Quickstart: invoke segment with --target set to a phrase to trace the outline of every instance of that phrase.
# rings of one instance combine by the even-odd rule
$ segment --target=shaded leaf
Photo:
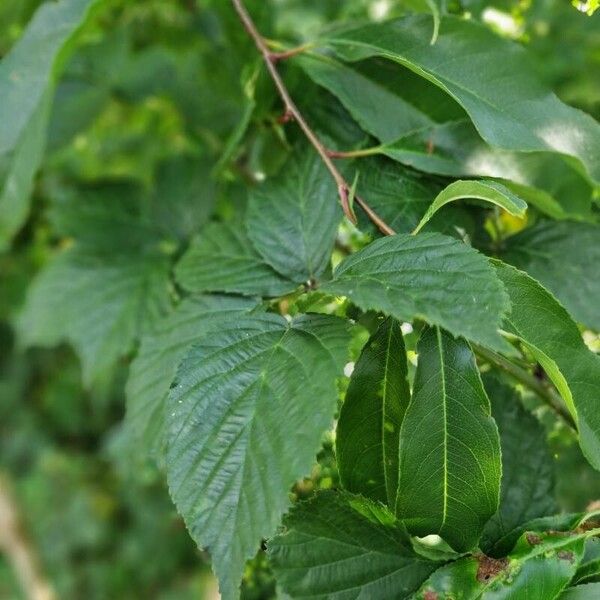
[[[167,471],[171,494],[194,540],[210,552],[215,572],[219,579],[222,598],[236,598],[246,559],[254,555],[261,539],[273,534],[281,516],[289,504],[288,491],[295,480],[308,473],[319,449],[322,435],[332,422],[337,400],[335,381],[345,364],[349,339],[346,323],[334,317],[319,315],[301,316],[290,323],[277,315],[266,314],[228,320],[189,351],[180,366],[170,395]]]
[[[455,339],[438,328],[430,328],[422,334],[417,348],[418,360],[412,399],[405,414],[400,433],[398,494],[396,512],[411,533],[420,536],[439,534],[455,551],[469,551],[477,544],[486,522],[497,510],[500,490],[501,462],[498,431],[490,413],[490,405],[478,372],[473,354],[466,342]]]
[[[494,375],[485,375],[484,380],[485,387],[491,402],[493,416],[499,429],[502,455],[502,473],[500,503],[498,511],[486,524],[480,544],[481,549],[487,554],[493,556],[502,556],[495,544],[501,539],[504,546],[507,542],[506,536],[534,519],[556,513],[558,509],[554,494],[554,463],[546,442],[546,433],[539,421],[524,408],[515,389],[501,382]],[[518,530],[514,542],[519,537]]]
[[[252,296],[280,296],[293,291],[299,285],[281,275],[266,263],[254,248],[242,226],[225,223],[213,223],[203,228],[202,232],[193,240],[189,248],[178,263],[175,273],[178,281],[184,288],[192,292],[214,292],[237,293]]]
[[[398,482],[398,447],[401,422],[410,398],[406,352],[399,322],[391,318],[386,318],[367,342],[354,368],[339,418],[336,431],[336,454],[341,481],[346,489],[384,503],[394,509]]]
[[[323,291],[348,297],[353,303],[366,310],[378,310],[405,322],[420,318],[433,325],[439,325],[451,332],[493,347],[507,347],[497,332],[503,314],[508,308],[507,297],[486,258],[465,244],[440,234],[426,233],[418,236],[400,234],[377,240],[340,263],[335,271],[333,280],[323,285]]]
[[[117,360],[132,350],[135,339],[169,309],[170,302],[168,276],[169,264],[165,257],[154,254],[106,254],[74,247],[56,256],[37,276],[29,288],[25,305],[19,318],[19,330],[22,344],[52,346],[64,340],[72,344],[77,352],[82,364],[84,382],[89,386],[101,374],[114,366]]]
[[[584,343],[578,329],[565,309],[536,281],[524,273],[495,260],[496,271],[504,284],[511,300],[512,308],[505,320],[505,328],[522,339],[556,386],[577,423],[580,445],[585,456],[592,466],[600,470],[600,413],[597,409],[597,401],[600,394],[600,357],[592,353]]]
[[[508,239],[502,255],[503,260],[527,272],[551,291],[564,305],[576,320],[595,330],[600,331],[600,277],[598,277],[598,266],[600,262],[600,226],[582,223],[564,222],[541,222]]]
[[[427,16],[412,16],[364,26],[334,34],[327,40],[344,59],[358,60],[374,56],[381,56],[397,62],[421,75],[444,90],[463,106],[483,138],[492,146],[509,150],[528,151],[553,151],[577,158],[596,182],[600,182],[600,125],[589,116],[564,104],[537,79],[521,47],[493,34],[487,27],[476,22],[448,16],[442,19],[440,35],[435,45],[429,45],[427,31],[431,23]],[[507,81],[510,81],[510,98],[507,102]]]
[[[559,600],[591,600],[600,596],[600,583],[590,583],[568,588],[559,596]]]
[[[329,265],[338,226],[342,216],[334,181],[316,152],[310,148],[294,156],[284,165],[281,175],[252,190],[250,196],[246,220],[248,236],[263,259],[286,278],[298,282],[316,281],[325,271]]]
[[[322,492],[311,500],[296,504],[284,520],[286,531],[268,542],[269,557],[279,585],[291,598],[346,600],[357,598],[376,598],[380,600],[400,600],[410,598],[432,571],[440,564],[427,560],[415,553],[408,535],[400,523],[380,505],[358,496],[328,492]]]

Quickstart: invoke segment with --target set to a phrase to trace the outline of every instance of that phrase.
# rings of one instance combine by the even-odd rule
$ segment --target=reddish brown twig
[[[294,55],[302,50],[297,49],[281,53],[270,52],[264,39],[260,34],[245,7],[242,0],[231,0],[245,28],[254,41],[263,58],[270,75],[285,106],[286,114],[291,115],[320,156],[323,162],[336,183],[340,200],[344,213],[351,222],[356,223],[356,217],[350,205],[349,199],[351,188],[333,162],[329,152],[312,130],[298,109],[290,95],[275,65],[277,61]],[[365,212],[374,224],[386,235],[391,235],[395,233],[362,198],[354,195],[354,200]]]

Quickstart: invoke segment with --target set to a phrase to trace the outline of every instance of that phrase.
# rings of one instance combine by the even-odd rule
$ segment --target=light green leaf
[[[358,496],[328,492],[321,492],[311,500],[295,505],[283,522],[287,530],[268,543],[269,558],[279,586],[292,598],[318,600],[348,600],[360,598],[371,598],[379,600],[401,600],[410,598],[423,582],[439,565],[416,554],[411,545],[410,539],[402,525],[380,505]]]
[[[555,599],[571,580],[583,555],[584,544],[590,533],[573,533],[572,535],[542,534],[525,534],[519,541],[515,549],[507,558],[493,559],[481,554],[462,558],[437,570],[415,596],[415,600],[428,600],[432,598],[458,598],[465,600],[548,600]]]
[[[507,544],[506,537],[519,527],[537,518],[557,513],[558,509],[554,495],[554,463],[546,442],[546,433],[540,422],[523,407],[515,389],[501,382],[494,375],[486,374],[484,381],[485,387],[491,402],[493,416],[499,429],[502,455],[502,472],[500,505],[498,511],[486,524],[480,544],[481,549],[487,554],[493,556],[501,556],[499,549]],[[500,548],[495,545],[501,540]],[[519,536],[518,531],[513,543]]]
[[[28,211],[28,203],[33,185],[33,179],[42,158],[53,90],[61,65],[72,48],[74,38],[83,25],[89,20],[93,7],[99,4],[99,0],[62,0],[58,2],[44,3],[35,14],[21,38],[0,63],[0,177],[0,249],[5,247],[24,222]]]
[[[284,277],[296,282],[317,281],[328,268],[338,227],[342,214],[338,201],[335,183],[318,155],[311,147],[293,156],[284,166],[281,175],[251,190],[246,220],[246,227],[250,240],[263,259]]]
[[[144,448],[154,453],[162,452],[164,441],[164,430],[166,418],[166,401],[171,383],[175,376],[177,366],[192,344],[199,341],[209,331],[217,329],[228,320],[237,318],[257,306],[253,299],[216,295],[209,296],[192,297],[185,300],[168,316],[157,323],[155,327],[142,338],[138,353],[130,367],[130,373],[126,388],[127,396],[127,408],[126,423],[132,433]]]
[[[564,104],[538,80],[521,47],[493,34],[487,27],[474,21],[449,16],[442,18],[440,35],[435,45],[429,45],[427,32],[430,27],[430,18],[423,16],[411,16],[383,23],[371,24],[347,31],[334,33],[327,41],[345,60],[358,60],[374,56],[381,56],[397,62],[422,76],[441,88],[463,106],[483,138],[492,146],[509,150],[526,151],[552,151],[579,159],[593,181],[600,182],[600,125],[589,116]],[[510,81],[510,97],[507,97],[507,81]]]
[[[511,300],[512,308],[505,320],[505,328],[522,339],[557,387],[577,423],[580,443],[583,453],[592,466],[600,470],[600,412],[597,407],[600,394],[600,357],[592,353],[584,343],[578,329],[565,309],[536,281],[524,273],[499,261],[495,261],[496,272],[504,284]]]
[[[579,585],[585,583],[596,583],[600,582],[600,539],[596,538],[590,538],[586,543],[584,556],[573,580],[572,583]]]
[[[439,193],[415,229],[413,233],[417,234],[439,209],[447,204],[460,199],[472,198],[487,201],[500,207],[515,216],[524,217],[527,206],[526,202],[501,184],[493,181],[463,181],[459,180],[452,183]]]
[[[590,583],[568,588],[559,596],[559,600],[591,600],[600,597],[600,583]]]
[[[418,345],[418,366],[416,372],[412,399],[405,414],[400,433],[398,494],[396,512],[411,533],[420,536],[438,534],[455,550],[461,552],[470,550],[477,544],[486,522],[498,509],[501,472],[500,442],[497,428],[490,414],[490,405],[481,381],[472,352],[465,341],[455,339],[438,328],[430,328],[423,333]]]
[[[398,448],[400,427],[405,410],[410,400],[410,391],[407,378],[408,371],[406,353],[400,323],[392,318],[386,318],[367,342],[355,366],[340,414],[336,432],[336,453],[341,482],[346,489],[384,503],[395,509],[398,478]]]
[[[497,332],[508,306],[508,301],[502,286],[485,257],[463,243],[437,233],[427,233],[419,236],[400,234],[377,240],[358,252],[348,257],[337,267],[332,281],[322,285],[322,291],[347,297],[362,309],[381,311],[402,321],[409,321],[419,318],[433,325],[440,325],[455,335],[460,335],[493,347],[505,348],[507,345]]]
[[[527,272],[550,290],[564,305],[577,321],[595,330],[600,332],[600,278],[597,273],[600,262],[600,225],[568,222],[541,222],[506,240],[506,247],[501,256],[503,260]]]
[[[84,383],[89,386],[102,374],[114,366],[117,360],[132,350],[135,341],[141,333],[167,311],[169,306],[168,261],[166,257],[154,254],[107,254],[74,247],[56,256],[40,273],[29,288],[25,305],[19,319],[18,327],[22,344],[28,345],[53,346],[64,340],[72,344],[76,350],[82,363]]]
[[[315,459],[324,431],[331,426],[337,402],[335,379],[341,372],[346,361],[349,338],[346,323],[340,319],[324,315],[304,315],[289,323],[273,313],[229,320],[191,349],[181,364],[169,398],[169,423],[167,469],[171,494],[195,541],[210,552],[215,572],[219,578],[221,594],[225,600],[236,598],[246,559],[254,555],[261,539],[273,534],[289,502],[288,492],[294,481],[308,473]]]
[[[202,232],[193,240],[188,250],[181,259],[176,267],[176,279],[186,289],[192,292],[214,292],[237,293],[252,296],[282,296],[295,290],[299,285],[282,276],[264,261],[252,245],[242,225],[234,225],[227,223],[213,223],[203,228]]]

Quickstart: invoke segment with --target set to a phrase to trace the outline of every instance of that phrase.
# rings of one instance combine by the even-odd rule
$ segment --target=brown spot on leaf
[[[572,551],[563,551],[558,551],[557,555],[559,559],[568,561],[569,562],[573,563],[574,559],[574,555]]]
[[[507,558],[495,559],[482,554],[481,554],[476,557],[479,564],[477,572],[477,580],[481,582],[486,582],[500,573],[507,568],[509,562]]]
[[[439,596],[438,595],[435,591],[431,590],[427,590],[424,594],[424,600],[439,600]]]
[[[538,545],[542,542],[542,539],[536,534],[531,532],[526,534],[526,539],[529,544],[533,546]]]

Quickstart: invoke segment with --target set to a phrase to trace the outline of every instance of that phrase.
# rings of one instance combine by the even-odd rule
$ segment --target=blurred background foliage
[[[35,188],[33,213],[9,253],[0,256],[0,468],[3,484],[19,508],[22,530],[60,598],[76,600],[144,598],[216,598],[216,587],[204,556],[189,537],[170,500],[158,467],[136,455],[122,432],[127,359],[95,376],[93,387],[83,385],[80,364],[71,348],[21,350],[13,326],[31,277],[60,249],[77,237],[102,248],[103,217],[72,200],[103,193],[115,198],[120,210],[144,229],[160,230],[158,253],[170,257],[177,255],[208,214],[195,199],[201,194],[225,217],[244,205],[241,183],[276,172],[295,140],[280,122],[281,110],[270,83],[258,69],[254,49],[226,0],[107,0],[92,25],[81,34],[77,51],[66,63],[56,94],[44,164]],[[600,119],[600,13],[588,18],[565,0],[449,0],[448,10],[481,19],[494,29],[527,45],[539,71],[561,98]],[[390,0],[254,0],[246,2],[265,36],[293,45],[309,38],[339,19],[378,19],[402,13],[416,4]],[[600,497],[600,479],[583,460],[577,445],[567,430],[553,426],[547,431],[556,457],[559,502],[564,510],[578,510]],[[314,123],[351,143],[359,133],[338,103],[290,66],[285,75]],[[6,0],[0,4],[0,57],[16,42],[41,0]],[[327,440],[311,477],[298,484],[295,492],[301,497],[337,483],[331,440]],[[272,598],[273,581],[261,554],[245,571],[244,598]],[[8,563],[0,554],[0,598],[17,599],[23,597]],[[126,254],[138,242],[126,219],[119,245]],[[248,125],[241,145],[235,133],[240,121]],[[110,245],[115,244],[114,210],[105,227],[111,227]],[[356,353],[367,338],[356,339]],[[539,418],[544,422],[544,408],[538,407]]]

